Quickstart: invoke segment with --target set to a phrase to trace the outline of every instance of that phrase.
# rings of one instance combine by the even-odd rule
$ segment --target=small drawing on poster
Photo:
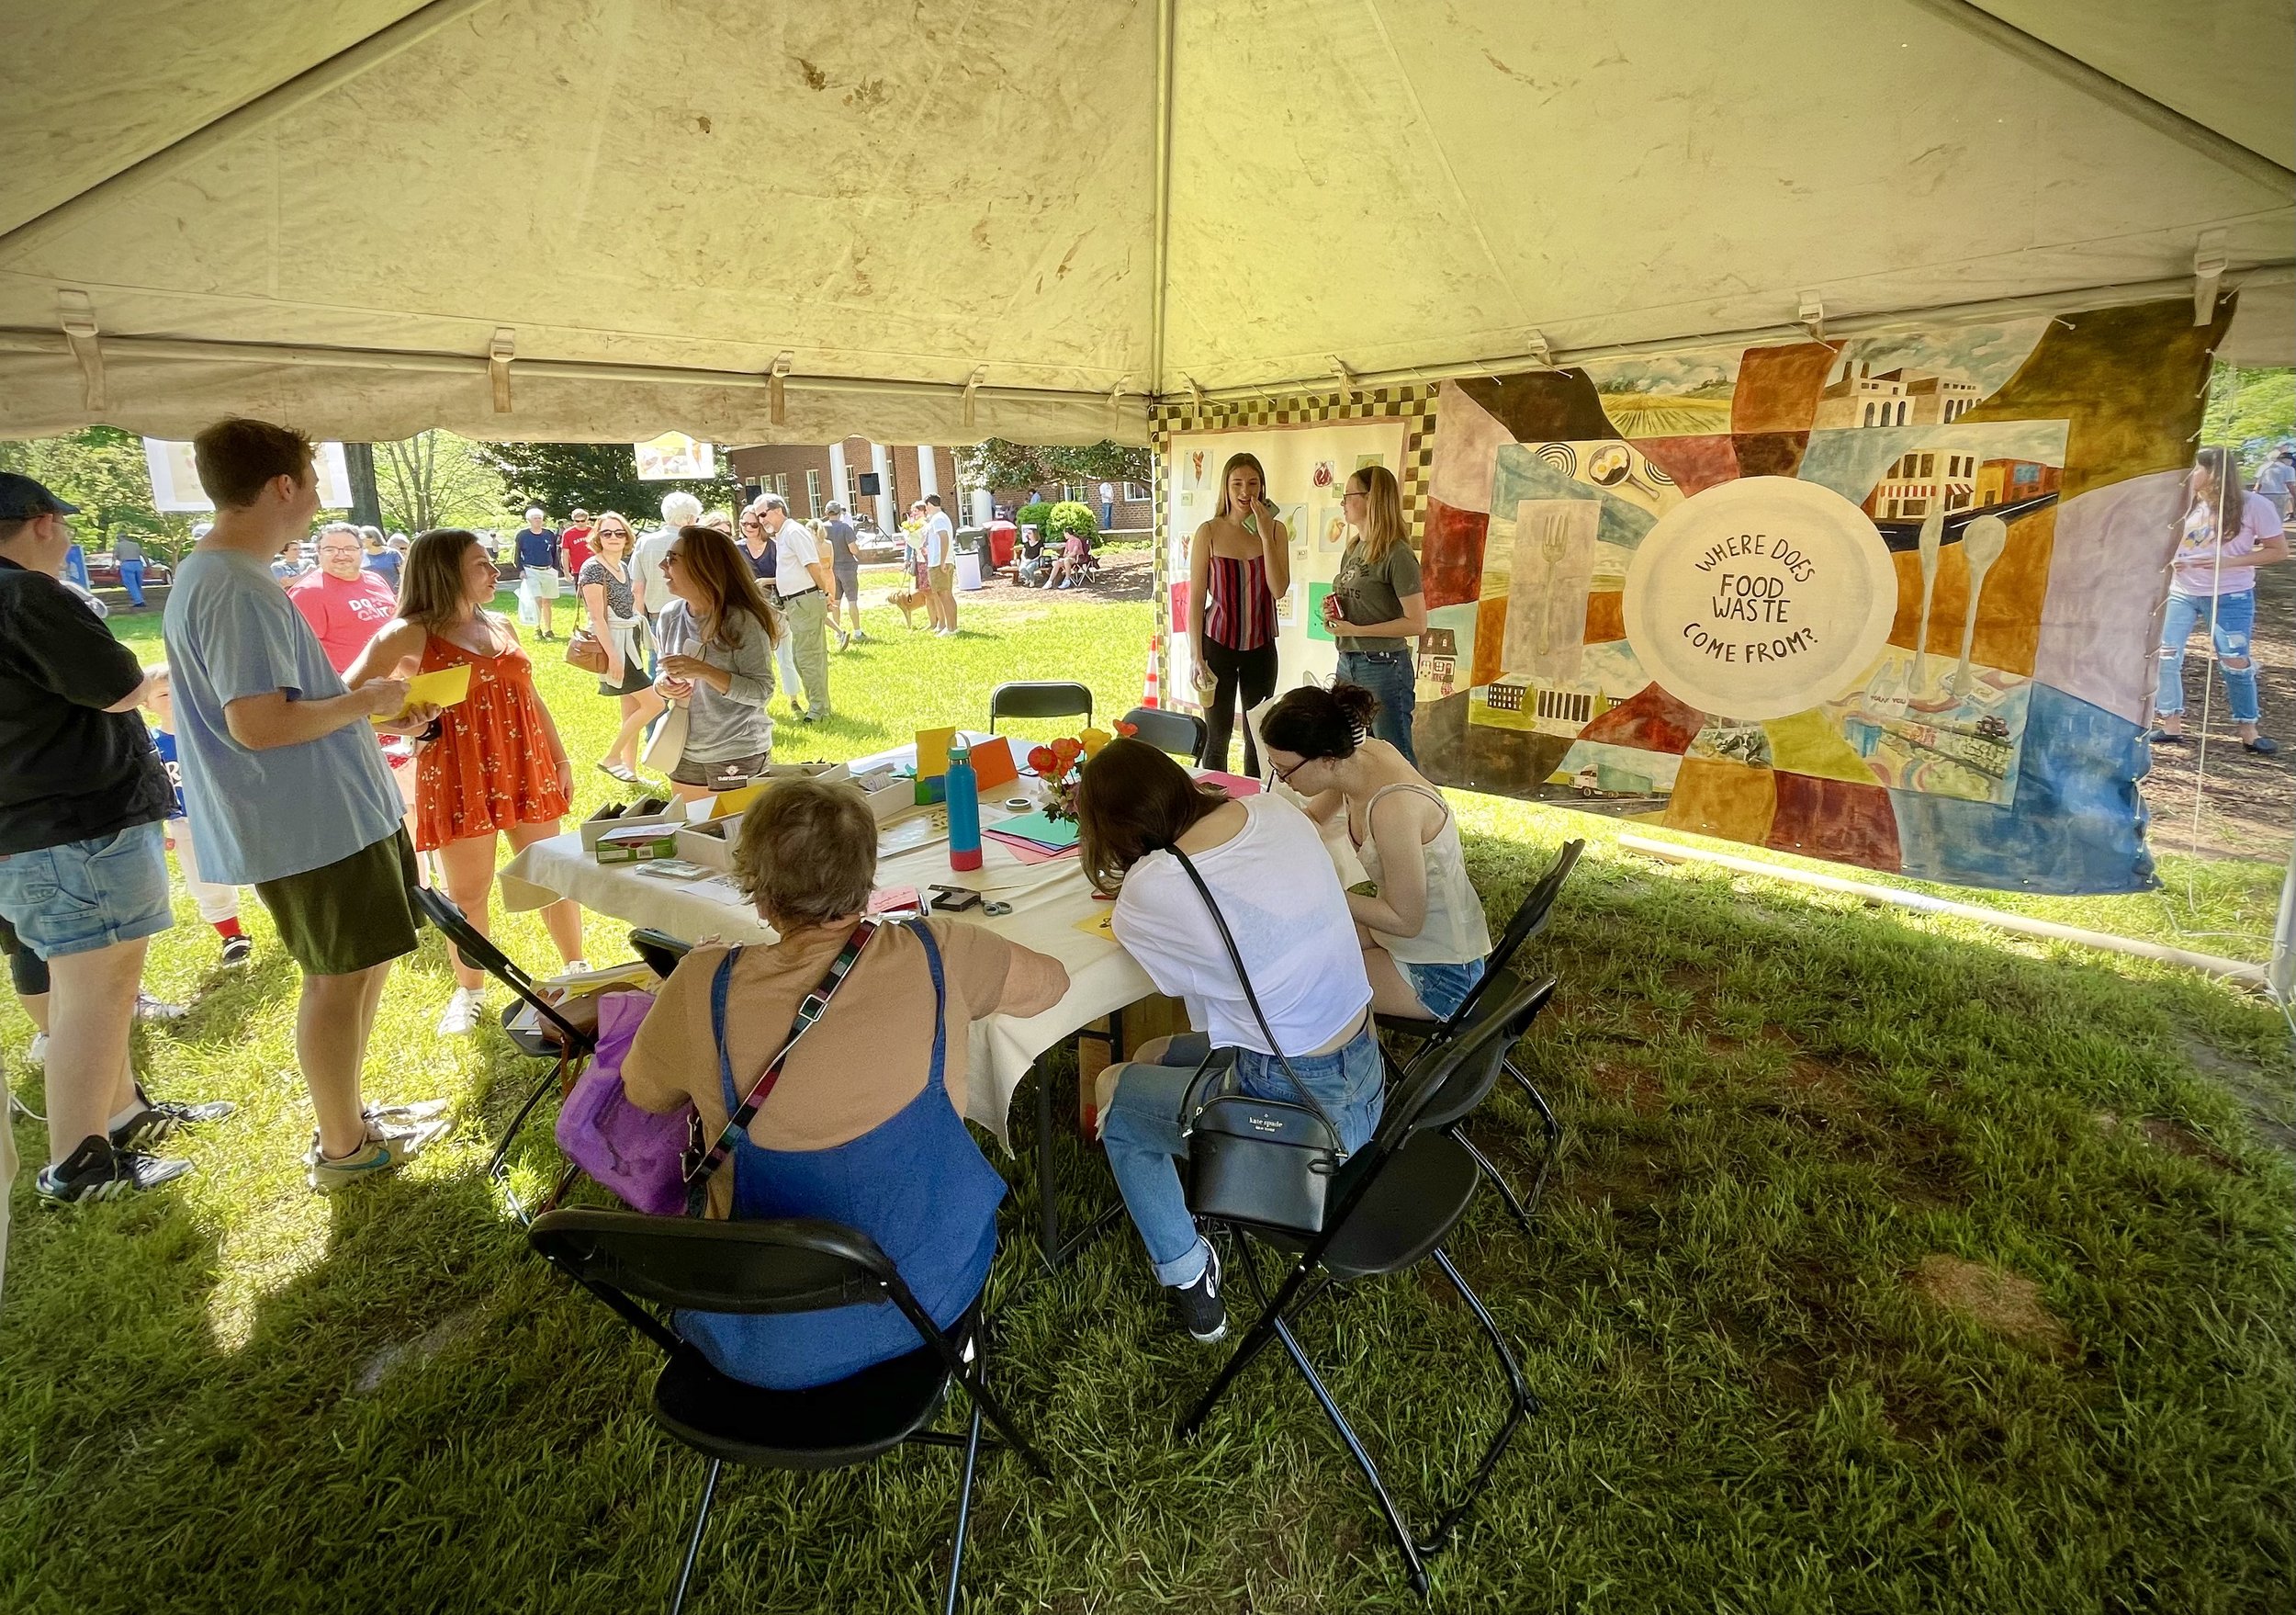
[[[1200,487],[1204,481],[1207,452],[1201,449],[1190,450],[1186,457],[1185,463],[1187,475],[1185,486],[1190,489]]]
[[[1296,582],[1276,600],[1276,617],[1279,627],[1290,627],[1297,623],[1300,585]]]
[[[1354,469],[1357,471],[1375,467],[1384,467],[1384,457],[1377,454],[1357,456]]]
[[[1322,603],[1333,591],[1328,582],[1312,582],[1308,585],[1309,621],[1306,627],[1309,638],[1329,642],[1334,639],[1334,635],[1323,620]]]
[[[1345,549],[1348,529],[1341,506],[1323,506],[1318,510],[1315,522],[1316,548],[1321,554],[1336,554]]]
[[[1312,485],[1319,491],[1331,489],[1337,480],[1336,464],[1328,458],[1314,462],[1311,477]]]
[[[1278,517],[1285,528],[1288,539],[1296,543],[1308,531],[1309,509],[1304,503],[1278,506]]]

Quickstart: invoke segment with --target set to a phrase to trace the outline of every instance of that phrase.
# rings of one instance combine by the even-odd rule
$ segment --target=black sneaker
[[[193,1170],[193,1163],[186,1159],[159,1158],[140,1151],[117,1149],[105,1136],[90,1135],[62,1164],[43,1169],[36,1176],[36,1192],[42,1201],[53,1204],[116,1199],[162,1186]]]
[[[1210,1345],[1223,1339],[1227,1332],[1227,1314],[1220,1293],[1221,1266],[1217,1249],[1206,1242],[1207,1264],[1198,1280],[1189,1284],[1172,1288],[1171,1293],[1181,1322],[1192,1338],[1199,1344]]]
[[[219,1101],[193,1103],[152,1101],[138,1085],[135,1092],[142,1107],[130,1119],[109,1131],[109,1140],[117,1151],[142,1149],[164,1142],[182,1127],[220,1121],[235,1113],[236,1106],[231,1101]]]
[[[228,967],[236,967],[247,965],[251,959],[253,952],[252,939],[242,934],[224,938],[221,950],[221,964]]]

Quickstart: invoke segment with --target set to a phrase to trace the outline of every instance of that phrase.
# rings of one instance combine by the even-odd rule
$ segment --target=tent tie
[[[92,413],[99,413],[107,408],[103,359],[96,323],[90,299],[86,292],[74,289],[59,291],[60,324],[83,377],[84,408]]]
[[[510,367],[515,352],[514,329],[508,327],[497,327],[489,350],[489,367],[491,384],[493,412],[499,414],[510,414],[512,409]]]
[[[793,367],[793,350],[782,350],[773,360],[768,378],[769,404],[769,417],[771,424],[777,426],[786,424],[786,379]]]
[[[2206,327],[2214,320],[2220,283],[2228,265],[2224,230],[2212,228],[2199,234],[2194,258],[2194,327]]]

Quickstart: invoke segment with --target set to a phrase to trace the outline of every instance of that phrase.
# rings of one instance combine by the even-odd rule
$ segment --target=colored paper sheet
[[[919,778],[943,778],[947,773],[949,749],[958,730],[953,727],[917,731],[916,747],[917,774]]]
[[[975,744],[970,751],[970,762],[976,774],[977,787],[981,791],[1013,783],[1019,778],[1018,765],[1012,755],[1009,737],[999,736]]]
[[[1113,943],[1116,942],[1112,930],[1112,907],[1100,909],[1092,915],[1075,923],[1075,929]]]
[[[470,663],[462,664],[419,673],[408,683],[406,703],[408,708],[425,705],[445,707],[461,704],[467,699],[471,670]],[[370,720],[378,725],[389,720],[378,715]]]
[[[1079,827],[1072,820],[1053,820],[1040,811],[1016,816],[996,821],[990,829],[1006,839],[1023,839],[1035,842],[1049,851],[1059,852],[1076,844]]]
[[[1054,852],[1025,839],[1000,836],[994,830],[985,830],[983,833],[985,840],[993,841],[1014,856],[1017,861],[1024,864],[1037,864],[1064,858],[1080,856],[1080,850],[1075,846],[1064,851]]]

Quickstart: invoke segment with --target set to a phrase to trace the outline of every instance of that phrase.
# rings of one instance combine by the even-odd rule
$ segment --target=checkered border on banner
[[[1404,519],[1415,549],[1424,541],[1424,516],[1435,439],[1437,389],[1433,383],[1408,383],[1351,393],[1289,394],[1196,404],[1191,399],[1156,405],[1153,413],[1150,436],[1153,452],[1154,639],[1152,652],[1165,705],[1193,706],[1192,693],[1175,689],[1168,677],[1169,585],[1167,553],[1169,442],[1173,434],[1263,429],[1370,419],[1401,418],[1407,424],[1402,465],[1399,480]]]

